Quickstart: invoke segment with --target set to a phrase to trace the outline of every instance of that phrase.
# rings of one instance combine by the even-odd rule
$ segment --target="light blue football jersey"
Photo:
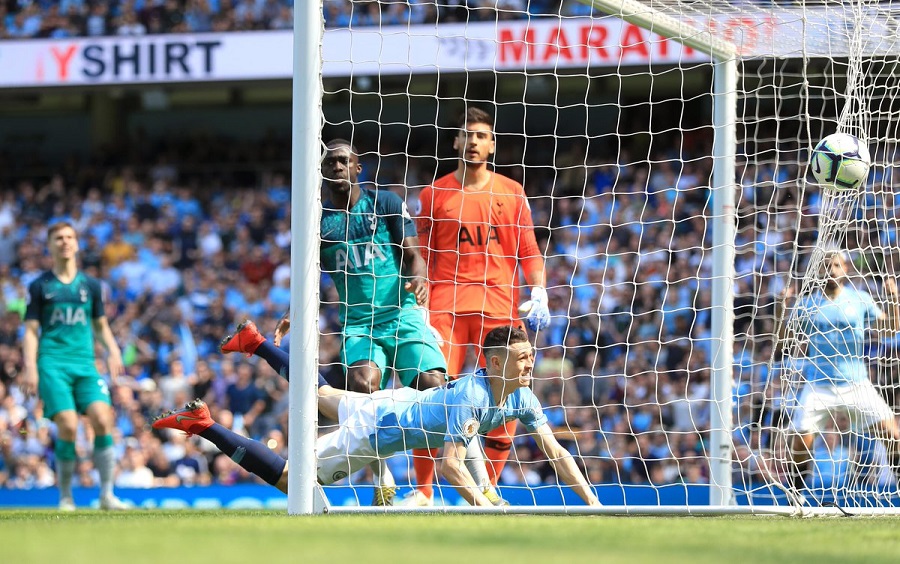
[[[497,407],[484,372],[480,370],[474,374],[463,377],[444,386],[423,391],[406,388],[395,391],[393,402],[384,402],[376,416],[376,431],[369,439],[379,456],[387,456],[394,453],[414,448],[439,448],[446,442],[457,442],[467,444],[477,434],[483,434],[500,426],[513,419],[521,421],[530,433],[548,422],[539,401],[530,388],[520,388],[510,394],[502,407]]]
[[[805,378],[812,383],[833,383],[837,384],[868,381],[868,367],[863,357],[866,331],[883,313],[869,294],[846,285],[835,300],[831,300],[820,291],[800,299],[794,313],[799,323],[803,337],[808,340],[806,358]]]

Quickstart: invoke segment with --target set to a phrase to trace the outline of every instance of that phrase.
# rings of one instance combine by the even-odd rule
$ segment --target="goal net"
[[[882,280],[896,274],[897,240],[892,178],[897,136],[897,35],[892,2],[759,3],[706,1],[586,2],[537,0],[376,2],[324,0],[322,139],[345,138],[358,148],[363,183],[401,197],[413,215],[427,213],[419,199],[424,189],[460,167],[457,118],[470,107],[482,108],[494,116],[494,148],[489,169],[523,185],[545,267],[550,326],[529,334],[537,350],[532,387],[552,428],[607,507],[662,507],[698,512],[710,505],[757,509],[798,504],[790,422],[804,381],[806,337],[796,331],[780,342],[781,328],[798,324],[789,311],[777,312],[776,297],[792,287],[800,299],[822,289],[820,273],[828,249],[845,249],[853,261],[852,286],[869,293],[883,312],[891,311]],[[815,439],[801,488],[808,506],[894,507],[899,501],[886,443],[835,409]],[[497,491],[513,507],[551,507],[572,510],[583,504],[562,482],[521,423],[514,434]],[[874,163],[864,191],[837,197],[806,180],[810,152],[820,138],[839,130],[867,141]],[[333,279],[347,273],[322,269],[319,370],[334,384],[347,384],[341,311],[361,305],[342,303]],[[868,368],[870,380],[895,413],[896,344],[892,335],[869,332],[860,359]],[[368,506],[373,500],[372,471],[367,468],[324,488],[332,506]],[[401,496],[414,490],[417,480],[412,453],[402,451],[388,460]],[[437,480],[433,498],[438,507],[464,504],[450,486]],[[466,373],[478,367],[477,339],[469,337],[464,365]],[[518,277],[515,303],[529,299],[530,285]],[[398,355],[378,360],[390,377]],[[480,235],[489,239],[491,219],[486,218]],[[737,70],[736,82],[729,82],[728,64]],[[335,429],[323,419],[319,433]]]
[[[737,398],[748,414],[739,430],[738,461],[742,463],[742,482],[761,492],[774,482],[792,487],[803,507],[837,506],[878,510],[898,507],[895,424],[897,411],[897,350],[892,321],[897,303],[885,281],[897,277],[897,246],[892,177],[897,139],[896,69],[898,49],[892,3],[844,2],[808,6],[806,30],[820,26],[831,31],[829,42],[809,42],[799,58],[745,61],[742,79],[742,123],[746,161],[741,165],[742,207],[737,245],[756,245],[738,253],[738,307],[744,309],[742,335],[736,334],[741,356],[763,362],[748,373],[748,393]],[[821,138],[838,131],[852,134],[867,144],[874,157],[868,180],[857,192],[841,193],[814,183],[806,170],[812,150]],[[866,330],[855,335],[848,328],[859,321],[848,296],[854,290],[870,295],[885,320],[865,319]],[[836,254],[848,263],[844,298],[828,288]],[[798,443],[798,435],[816,427],[819,431],[805,444]],[[823,358],[815,359],[825,341],[837,344]],[[840,384],[849,372],[865,386]]]

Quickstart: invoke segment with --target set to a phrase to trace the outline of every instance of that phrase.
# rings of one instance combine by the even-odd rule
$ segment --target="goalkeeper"
[[[518,312],[524,313],[529,328],[536,331],[547,327],[550,320],[544,272],[544,262],[536,241],[530,207],[522,185],[491,170],[489,166],[495,147],[492,116],[479,108],[470,108],[460,118],[458,132],[452,143],[458,157],[456,170],[423,189],[420,195],[421,208],[417,223],[431,288],[429,296],[430,321],[443,339],[443,350],[451,377],[462,373],[469,344],[477,347],[492,328],[508,325],[522,327]],[[490,481],[495,485],[509,455],[516,423],[511,421],[485,437],[484,450],[489,462]],[[436,452],[418,451],[414,459],[417,487],[408,503],[416,505],[432,505],[432,482]],[[530,299],[518,307],[520,271],[530,291]],[[483,365],[485,358],[479,354],[479,363]]]
[[[855,289],[848,279],[849,259],[844,251],[828,251],[824,257],[825,280],[823,288],[800,298],[794,308],[790,321],[783,325],[779,341],[783,343],[796,337],[792,332],[800,332],[807,340],[805,353],[808,363],[803,375],[804,382],[799,390],[798,404],[792,416],[791,425],[795,434],[791,451],[795,466],[792,479],[794,488],[800,490],[805,488],[804,476],[808,471],[811,450],[816,436],[827,421],[832,420],[835,411],[849,414],[852,427],[859,432],[868,432],[883,440],[895,473],[900,467],[900,429],[892,411],[870,381],[864,354],[866,330],[874,326],[879,333],[897,332],[900,319],[896,279],[885,278],[884,289],[893,307],[890,316],[883,312],[868,293]],[[777,303],[783,312],[793,292],[787,288]]]
[[[340,423],[339,429],[319,438],[316,444],[317,474],[320,484],[331,484],[368,465],[411,447],[434,448],[443,445],[446,451],[440,472],[467,502],[477,506],[493,506],[465,466],[466,445],[479,434],[501,426],[507,418],[522,421],[554,468],[562,482],[570,486],[589,505],[601,505],[569,452],[556,441],[538,400],[529,388],[534,361],[534,351],[524,330],[507,326],[494,329],[485,338],[482,349],[487,360],[486,368],[441,387],[422,391],[406,388],[379,391],[369,395],[338,390],[319,381],[319,411],[328,416],[336,416]],[[241,466],[282,491],[287,491],[288,466],[285,460],[260,443],[241,436],[214,422],[206,405],[199,399],[179,410],[162,415],[153,422],[153,429],[178,429],[208,439]]]

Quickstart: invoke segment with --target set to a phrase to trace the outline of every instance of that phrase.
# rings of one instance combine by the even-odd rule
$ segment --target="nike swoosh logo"
[[[181,415],[177,415],[176,418],[176,422],[179,423],[183,421],[184,420],[193,420],[198,421],[202,419],[200,418],[191,416]]]
[[[44,294],[44,299],[49,300],[54,298],[55,297],[55,293]]]

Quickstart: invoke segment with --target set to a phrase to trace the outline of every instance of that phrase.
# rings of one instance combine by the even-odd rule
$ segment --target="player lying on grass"
[[[289,319],[286,315],[279,323],[276,329],[273,341],[267,340],[258,330],[255,324],[249,320],[240,323],[234,333],[223,338],[219,348],[222,353],[237,352],[248,356],[255,355],[263,359],[281,376],[289,380],[289,353],[278,346],[290,327]],[[477,442],[472,440],[466,454],[466,466],[477,482],[482,485],[482,490],[486,497],[495,505],[507,505],[508,503],[500,497],[495,488],[486,485],[489,481],[485,461]],[[373,505],[393,505],[396,490],[396,486],[384,460],[380,459],[377,463],[373,462],[372,466],[376,487]],[[337,412],[332,410],[329,402],[320,402],[319,410],[327,419],[338,420]],[[324,379],[319,377],[320,395],[335,391]],[[417,382],[424,383],[426,379],[418,378]]]
[[[490,331],[484,340],[483,349],[487,362],[486,368],[441,387],[422,391],[406,388],[380,391],[367,395],[337,390],[319,380],[319,412],[340,421],[340,429],[318,438],[316,447],[318,481],[323,484],[333,483],[373,462],[412,448],[445,447],[445,457],[440,469],[443,476],[471,505],[492,506],[465,466],[466,445],[475,437],[500,426],[513,417],[521,421],[549,460],[562,482],[568,485],[589,505],[600,505],[598,500],[571,456],[554,437],[538,400],[529,388],[534,361],[534,352],[526,333],[521,329],[505,326]],[[287,489],[288,464],[285,460],[260,443],[241,436],[215,423],[203,401],[195,400],[180,410],[164,414],[152,423],[155,429],[171,428],[198,435],[212,442],[242,467],[283,491]]]

